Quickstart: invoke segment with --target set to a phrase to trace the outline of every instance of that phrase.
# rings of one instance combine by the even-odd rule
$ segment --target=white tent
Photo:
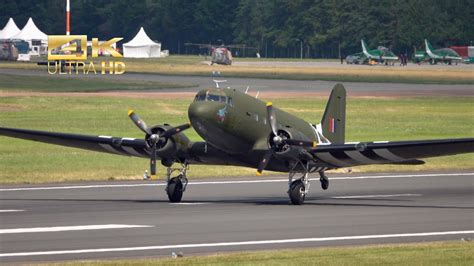
[[[137,34],[130,42],[123,44],[123,49],[124,57],[135,58],[142,58],[161,57],[161,43],[157,43],[151,40],[146,33],[142,26]]]
[[[30,50],[28,54],[31,55],[40,55],[47,54],[47,42],[48,36],[43,32],[37,28],[31,17],[30,17],[25,25],[21,31],[17,34],[11,37],[11,39],[16,40],[21,40],[25,41],[29,43]]]
[[[26,24],[20,32],[12,37],[12,39],[18,39],[26,41],[36,40],[47,41],[47,35],[37,28],[37,27],[30,16]]]
[[[10,18],[4,28],[1,30],[0,35],[0,39],[9,39],[20,32],[20,30],[17,26],[12,18]]]

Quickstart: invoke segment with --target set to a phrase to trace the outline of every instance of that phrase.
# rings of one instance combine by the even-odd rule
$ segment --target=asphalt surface
[[[123,80],[158,81],[162,82],[194,85],[197,87],[186,88],[160,89],[155,91],[164,92],[196,92],[204,88],[215,87],[213,80],[224,80],[228,81],[219,85],[239,90],[244,91],[249,87],[249,93],[254,95],[258,92],[263,93],[267,92],[296,93],[319,93],[327,95],[337,82],[333,81],[309,80],[260,79],[256,78],[237,78],[221,76],[212,76],[210,71],[209,77],[195,76],[180,76],[149,74],[131,73],[126,73],[121,75],[105,76],[97,76],[89,75],[85,77],[77,76],[69,76],[66,78],[91,78]],[[474,90],[472,85],[420,84],[384,83],[348,82],[342,82],[347,90],[349,96],[353,95],[372,96],[433,96],[474,96]],[[0,68],[0,74],[11,74],[29,76],[49,76],[46,70],[25,70]],[[154,90],[148,90],[145,92],[150,92]]]
[[[168,203],[164,190],[163,181],[148,181],[11,186],[0,186],[0,263],[153,256],[171,256],[171,252],[183,252],[185,255],[226,251],[384,243],[415,242],[439,240],[457,240],[474,237],[474,173],[445,173],[368,174],[330,174],[332,180],[328,191],[322,191],[316,178],[312,183],[311,190],[304,206],[290,206],[286,193],[287,181],[285,176],[256,180],[250,177],[233,182],[234,178],[198,181],[189,185],[181,204]]]

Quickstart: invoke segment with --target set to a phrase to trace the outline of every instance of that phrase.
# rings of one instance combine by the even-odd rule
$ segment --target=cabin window
[[[227,104],[228,102],[228,106],[229,104],[232,108],[234,105],[233,104],[232,97],[228,97]]]

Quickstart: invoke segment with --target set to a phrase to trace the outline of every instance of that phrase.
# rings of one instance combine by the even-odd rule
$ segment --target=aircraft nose
[[[204,104],[195,102],[190,105],[188,109],[188,114],[190,121],[194,121],[192,120],[207,118],[209,111],[207,107]]]
[[[188,113],[189,119],[194,127],[197,128],[204,126],[206,127],[217,124],[222,124],[226,119],[227,110],[226,110],[224,105],[219,103],[203,102],[194,102],[189,106]]]
[[[189,106],[188,113],[189,118],[194,127],[197,123],[205,124],[212,123],[212,122],[216,115],[216,106],[213,105],[215,104],[211,104],[204,102],[194,102]]]

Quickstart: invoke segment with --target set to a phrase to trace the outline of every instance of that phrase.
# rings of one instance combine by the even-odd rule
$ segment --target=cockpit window
[[[221,101],[221,96],[217,95],[209,94],[208,93],[207,98],[206,100],[208,101],[212,101],[217,102]]]
[[[207,93],[208,94],[202,94],[196,95],[194,101],[198,102],[199,101],[204,101],[221,102],[225,103],[231,106],[233,106],[233,102],[231,97],[227,97],[227,96],[211,94]]]
[[[196,101],[205,101],[206,95],[204,94],[199,94],[201,95],[196,95],[195,100]]]

